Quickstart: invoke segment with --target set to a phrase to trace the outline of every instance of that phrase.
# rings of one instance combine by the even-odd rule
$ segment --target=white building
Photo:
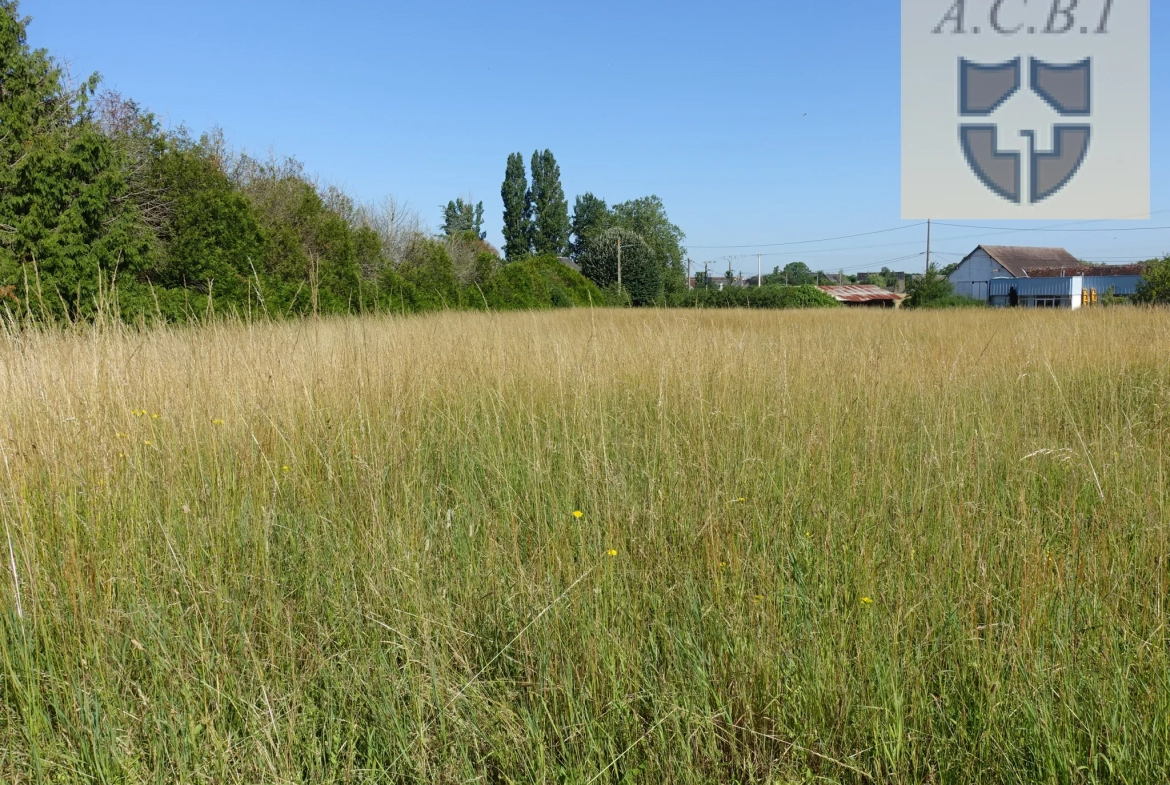
[[[1146,264],[1120,265],[1094,265],[1081,262],[1063,249],[989,246],[981,245],[964,259],[949,278],[957,294],[986,302],[996,307],[1053,308],[1079,308],[1083,305],[1093,305],[1107,297],[1134,297],[1146,271]]]
[[[1067,269],[1070,275],[1086,266],[1063,248],[1046,248],[980,245],[966,257],[948,277],[958,295],[982,301],[989,301],[991,280],[1007,278],[1030,278],[1029,269],[1058,270]]]

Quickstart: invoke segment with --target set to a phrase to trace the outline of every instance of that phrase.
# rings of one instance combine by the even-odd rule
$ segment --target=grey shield
[[[1054,150],[1050,152],[1037,152],[1034,148],[1034,138],[1031,133],[1027,133],[1031,148],[1031,199],[1033,203],[1040,202],[1056,193],[1068,183],[1077,172],[1085,160],[1089,147],[1092,129],[1087,125],[1057,125],[1054,130]]]
[[[1006,63],[995,65],[982,65],[960,58],[960,113],[964,116],[988,116],[1020,89],[1022,67],[1020,57]]]
[[[1091,58],[1072,65],[1052,65],[1032,58],[1030,62],[1031,82],[1032,89],[1061,115],[1068,116],[1088,116],[1091,111]]]
[[[966,125],[960,127],[960,139],[969,166],[985,185],[998,195],[1017,204],[1021,201],[1021,154],[1014,152],[1000,152],[998,148],[998,131],[995,125]]]

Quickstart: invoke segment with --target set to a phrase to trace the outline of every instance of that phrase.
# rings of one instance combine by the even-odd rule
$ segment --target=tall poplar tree
[[[534,213],[534,225],[533,245],[536,255],[564,256],[568,253],[570,228],[568,205],[560,179],[560,169],[551,151],[534,152],[532,159],[532,201]]]
[[[501,193],[504,205],[503,223],[504,251],[506,258],[510,261],[516,261],[530,255],[532,246],[532,206],[522,153],[509,154],[506,173]]]

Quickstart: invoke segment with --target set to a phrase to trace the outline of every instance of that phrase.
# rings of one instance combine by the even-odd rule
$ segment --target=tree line
[[[443,208],[440,234],[430,234],[420,216],[392,199],[364,205],[337,188],[323,184],[293,158],[259,158],[231,150],[221,130],[194,136],[187,128],[168,129],[134,100],[101,88],[98,74],[74,85],[48,51],[31,49],[17,0],[0,0],[0,312],[47,319],[87,319],[104,310],[125,318],[176,321],[229,312],[278,317],[375,311],[412,312],[461,308],[497,310],[585,305],[702,305],[687,289],[683,231],[671,222],[661,199],[653,195],[612,205],[591,193],[576,197],[571,216],[558,164],[551,150],[534,151],[527,169],[522,153],[508,156],[503,187],[503,255],[486,241],[484,206],[457,198]]]
[[[661,198],[653,195],[612,205],[590,192],[576,197],[571,217],[561,178],[560,168],[551,150],[533,152],[528,171],[521,152],[508,157],[501,195],[504,205],[504,254],[510,262],[534,256],[552,256],[571,259],[588,279],[615,298],[639,305],[662,303],[686,291],[684,232],[670,220]]]
[[[410,312],[454,308],[506,309],[604,303],[604,294],[573,270],[534,253],[517,265],[508,265],[485,239],[483,208],[456,200],[445,209],[442,234],[431,235],[418,215],[390,198],[378,205],[360,204],[337,188],[323,185],[292,158],[261,159],[230,150],[221,131],[195,136],[183,128],[169,130],[137,103],[113,92],[99,92],[99,76],[72,85],[48,51],[31,49],[17,1],[0,0],[0,298],[7,310],[37,317],[86,319],[105,307],[124,317],[180,320],[231,311],[277,316],[380,311]]]

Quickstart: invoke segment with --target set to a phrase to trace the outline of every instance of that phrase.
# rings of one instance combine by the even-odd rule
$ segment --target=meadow
[[[0,335],[0,552],[0,781],[12,783],[1003,783],[1149,783],[1170,781],[1170,514],[1165,483],[1170,432],[1170,313],[1126,308],[1074,312],[622,311],[582,309],[555,312],[350,318],[135,329],[106,323],[70,329],[7,328]]]

